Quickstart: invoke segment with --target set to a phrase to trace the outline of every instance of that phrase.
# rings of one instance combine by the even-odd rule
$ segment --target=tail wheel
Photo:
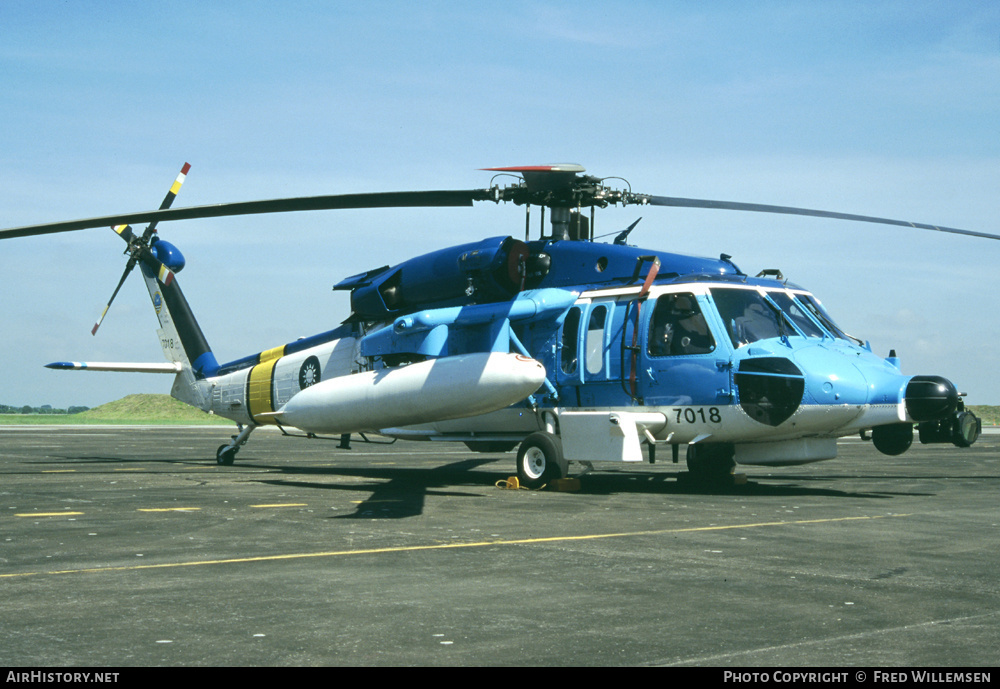
[[[517,473],[520,484],[530,488],[538,488],[551,481],[565,476],[567,472],[567,463],[562,454],[561,444],[558,438],[550,433],[538,432],[529,436],[522,443],[518,451],[517,460]]]
[[[237,450],[236,448],[229,445],[221,445],[217,450],[216,458],[218,465],[231,466],[234,462]]]

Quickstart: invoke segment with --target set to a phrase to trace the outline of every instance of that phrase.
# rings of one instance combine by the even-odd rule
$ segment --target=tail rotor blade
[[[165,210],[170,208],[176,196],[184,182],[191,166],[189,163],[185,162],[181,171],[168,191],[158,210]],[[143,241],[148,242],[150,238],[156,231],[157,220],[153,220],[143,234]]]
[[[135,237],[134,233],[130,225],[126,224],[121,224],[111,228],[125,241],[130,244],[131,244]]]
[[[169,285],[173,278],[173,272],[165,266],[152,258],[148,249],[152,236],[156,230],[157,220],[153,220],[140,238],[136,236],[130,224],[119,224],[111,228],[128,243],[130,256],[123,274],[109,301],[92,329],[92,336],[96,334],[112,304],[128,276],[140,259],[155,262],[158,269],[158,277],[164,285]],[[189,163],[185,163],[181,171],[171,186],[160,206],[160,210],[168,209],[176,197],[191,167]]]
[[[135,257],[130,257],[124,272],[108,302],[97,321],[92,329],[92,335],[95,335],[109,310],[111,305],[116,297],[128,276],[133,269],[136,263]]]

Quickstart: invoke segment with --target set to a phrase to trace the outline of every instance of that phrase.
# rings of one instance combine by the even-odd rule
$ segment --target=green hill
[[[133,394],[116,401],[108,403],[81,413],[70,416],[71,422],[94,423],[127,423],[206,424],[220,423],[231,424],[231,421],[210,415],[164,394]]]
[[[966,408],[971,411],[981,418],[983,426],[995,426],[1000,425],[1000,406],[976,405],[971,405]]]

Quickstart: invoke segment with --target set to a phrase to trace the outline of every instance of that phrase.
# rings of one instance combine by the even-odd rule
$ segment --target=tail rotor
[[[127,278],[138,262],[142,261],[155,267],[161,282],[168,284],[173,278],[173,272],[158,259],[152,249],[156,242],[156,230],[157,220],[153,220],[147,227],[141,236],[137,236],[130,225],[126,224],[118,225],[112,228],[127,244],[126,253],[129,257],[124,271],[106,306],[92,329],[92,336],[96,334],[117,295]],[[185,163],[181,171],[171,186],[159,208],[163,210],[170,208],[185,179],[190,167],[190,163]]]

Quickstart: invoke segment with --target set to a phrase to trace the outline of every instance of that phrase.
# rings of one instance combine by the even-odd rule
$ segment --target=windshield
[[[805,307],[816,319],[825,328],[836,337],[862,344],[861,340],[847,334],[836,325],[816,298],[811,295],[799,294],[797,297]]]
[[[806,314],[802,306],[786,292],[768,292],[767,295],[776,302],[785,314],[806,337],[822,338],[826,336],[822,329]]]
[[[798,334],[789,324],[785,316],[774,307],[763,295],[752,289],[738,289],[714,288],[710,290],[734,347],[738,348],[759,340]]]

